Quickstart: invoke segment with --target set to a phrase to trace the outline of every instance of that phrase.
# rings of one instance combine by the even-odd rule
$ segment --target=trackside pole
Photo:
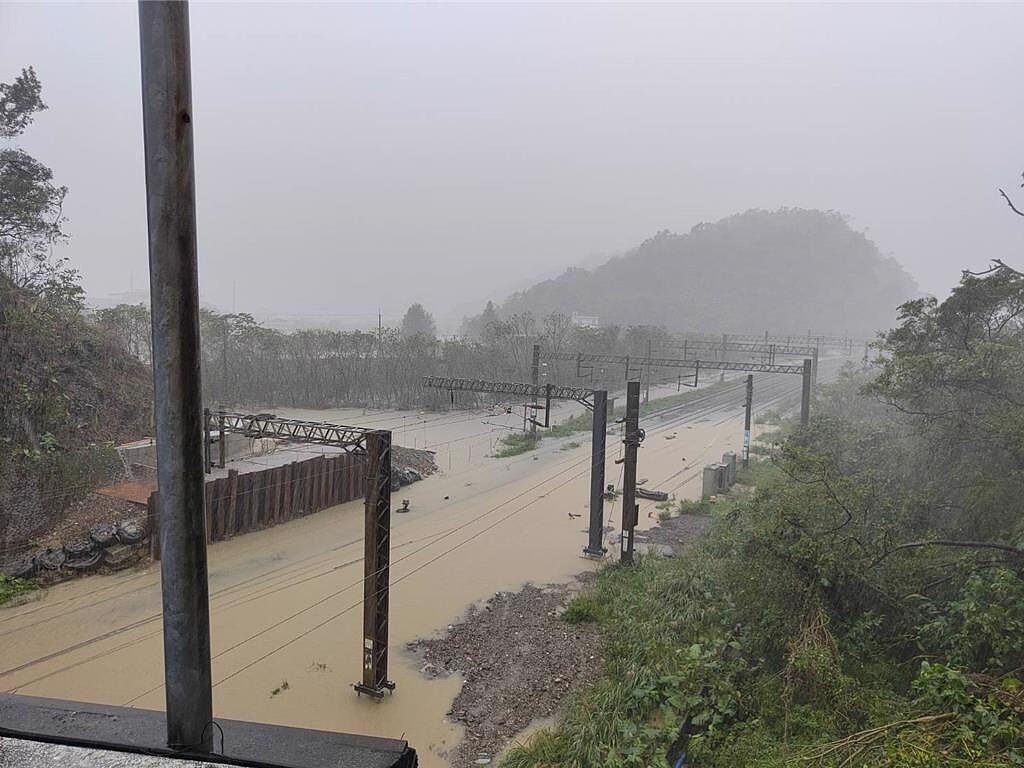
[[[749,467],[749,457],[751,434],[751,417],[753,390],[753,374],[748,374],[746,380],[745,412],[744,419],[744,430],[742,450],[742,464],[743,468]]]
[[[596,390],[593,394],[592,461],[591,468],[590,509],[588,543],[583,552],[585,556],[601,558],[607,552],[603,545],[603,533],[604,517],[603,512],[605,473],[605,452],[607,436],[608,397],[606,390]]]
[[[810,400],[812,376],[812,362],[810,358],[803,361],[802,385],[801,404],[801,426],[807,426],[809,422]]]
[[[532,348],[531,383],[535,386],[539,385],[540,359],[540,344],[534,344]],[[533,407],[532,409],[531,434],[535,435],[537,430],[537,412],[538,400],[535,394],[532,400]]]
[[[364,568],[363,672],[362,681],[354,685],[355,691],[380,698],[386,691],[394,690],[395,684],[387,678],[388,648],[390,531],[391,457],[391,432],[382,430],[366,433],[367,464],[367,483],[365,507]]]
[[[203,425],[204,471],[207,475],[212,472],[212,458],[211,454],[212,448],[211,423],[211,411],[207,408],[203,410]]]
[[[209,753],[213,744],[209,604],[204,501],[204,429],[200,374],[199,317],[188,6],[185,2],[139,2],[139,17],[151,297],[153,364],[160,509],[161,587],[162,596],[167,738],[169,748]]]
[[[640,439],[638,422],[639,418],[640,381],[630,381],[627,385],[627,398],[625,422],[625,437],[623,441],[625,447],[622,498],[622,529],[620,563],[627,565],[633,564],[634,539],[634,531],[637,521],[637,511],[635,499],[637,468],[637,456]]]

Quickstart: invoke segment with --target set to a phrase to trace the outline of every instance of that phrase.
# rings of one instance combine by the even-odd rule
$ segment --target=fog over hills
[[[917,284],[896,260],[883,254],[871,239],[850,227],[847,217],[837,212],[787,208],[774,211],[750,210],[710,224],[700,223],[684,235],[661,231],[636,248],[593,269],[573,268],[509,297],[498,310],[504,315],[525,312],[541,315],[558,312],[599,316],[601,324],[657,324],[680,330],[755,331],[766,328],[783,333],[832,332],[865,335],[894,324],[898,305],[918,294]]]

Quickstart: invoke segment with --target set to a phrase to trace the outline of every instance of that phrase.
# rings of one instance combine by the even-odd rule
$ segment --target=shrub
[[[506,458],[522,454],[535,449],[540,441],[539,435],[535,433],[525,432],[523,433],[511,433],[500,440],[500,446],[498,450],[494,455],[498,458]]]

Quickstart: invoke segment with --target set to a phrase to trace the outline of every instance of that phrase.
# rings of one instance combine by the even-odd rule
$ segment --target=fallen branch
[[[938,540],[911,542],[898,545],[879,556],[871,565],[876,565],[893,553],[903,550],[934,546],[945,546],[974,549],[993,549],[1010,553],[1020,556],[1024,555],[1024,550],[1018,547],[1007,545],[987,542],[973,541],[947,540]]]
[[[888,735],[891,731],[907,726],[929,724],[945,721],[954,717],[954,713],[942,713],[944,714],[929,715],[897,721],[881,726],[861,731],[811,750],[799,759],[807,761],[820,760],[848,749],[855,749],[853,755],[847,757],[842,764],[847,764],[852,756],[861,753],[866,747]]]

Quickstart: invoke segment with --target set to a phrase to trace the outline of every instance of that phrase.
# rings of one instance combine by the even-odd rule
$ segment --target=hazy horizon
[[[678,232],[751,208],[799,207],[841,210],[911,273],[924,291],[944,295],[965,267],[982,268],[990,258],[1016,259],[1022,227],[998,196],[997,187],[1017,189],[1024,164],[1016,147],[1024,106],[1015,94],[1013,56],[1024,17],[1022,6],[910,6],[270,5],[192,3],[191,14],[201,293],[219,308],[303,317],[344,316],[367,325],[379,309],[392,323],[415,300],[442,319],[480,310],[484,302],[602,254],[623,253],[664,228]],[[10,83],[23,67],[35,66],[48,107],[17,143],[50,167],[70,191],[65,208],[72,241],[61,250],[81,272],[91,298],[147,285],[145,210],[136,5],[2,4],[0,8],[0,80]]]

